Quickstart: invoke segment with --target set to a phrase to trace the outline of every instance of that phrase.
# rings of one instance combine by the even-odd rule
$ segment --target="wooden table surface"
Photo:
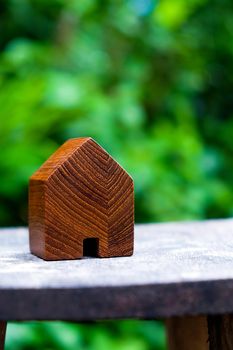
[[[132,257],[100,259],[96,258],[88,258],[72,261],[46,262],[30,254],[28,246],[28,230],[24,228],[16,229],[0,229],[0,320],[52,320],[56,319],[65,320],[87,320],[117,318],[133,318],[150,319],[168,317],[180,315],[217,314],[233,312],[233,219],[198,222],[191,222],[160,224],[137,225],[135,229],[135,251]]]

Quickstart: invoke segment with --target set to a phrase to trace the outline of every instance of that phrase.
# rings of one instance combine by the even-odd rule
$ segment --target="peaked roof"
[[[56,170],[60,166],[66,162],[72,154],[82,147],[85,143],[90,142],[97,144],[102,151],[106,156],[110,157],[110,155],[97,143],[90,137],[79,137],[81,138],[76,138],[70,139],[67,141],[55,151],[43,165],[31,176],[31,180],[38,180],[45,181],[49,179],[53,174]],[[131,176],[111,157],[118,165],[118,166],[124,170],[127,174],[131,179]]]

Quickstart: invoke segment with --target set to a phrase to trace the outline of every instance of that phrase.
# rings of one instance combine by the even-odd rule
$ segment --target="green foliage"
[[[135,181],[136,221],[157,221],[219,217],[227,217],[233,214],[233,180],[232,173],[233,129],[232,109],[233,59],[233,4],[231,0],[112,0],[107,1],[83,0],[2,0],[0,6],[0,150],[0,225],[25,225],[27,221],[27,190],[28,178],[57,147],[69,137],[92,136],[110,152],[132,175]],[[10,325],[7,349],[17,348],[21,349],[45,347],[70,349],[84,347],[130,349],[162,349],[160,324],[131,322],[87,326],[36,324],[28,326]],[[92,344],[86,333],[90,331],[96,342]],[[155,330],[156,340],[152,335],[151,326]]]
[[[66,138],[89,135],[96,139],[134,176],[136,192],[136,221],[157,221],[200,218],[231,215],[233,210],[233,195],[230,189],[233,183],[230,157],[232,149],[231,134],[233,127],[231,106],[233,31],[231,23],[233,8],[231,1],[184,0],[142,1],[137,0],[104,2],[92,1],[85,2],[57,0],[49,1],[23,0],[19,3],[14,0],[2,2],[0,73],[0,95],[1,111],[0,146],[2,150],[0,169],[1,180],[0,189],[0,224],[5,225],[25,224],[27,216],[27,179]]]
[[[110,152],[132,175],[135,180],[137,221],[157,221],[200,218],[231,215],[233,211],[233,199],[231,170],[232,134],[233,130],[231,89],[232,83],[233,28],[232,19],[233,7],[231,1],[183,0],[111,1],[103,3],[94,1],[34,0],[7,0],[1,4],[0,26],[2,34],[0,40],[2,51],[0,55],[0,146],[2,150],[0,166],[0,225],[27,224],[27,188],[28,178],[57,147],[68,138],[86,135],[92,136]]]
[[[34,350],[48,349],[67,350],[80,349],[101,350],[105,349],[118,350],[163,350],[165,345],[165,339],[164,328],[160,322],[146,321],[142,322],[136,321],[122,321],[120,322],[112,321],[110,322],[102,322],[87,324],[62,323],[60,322],[27,323],[23,325],[13,323],[9,325],[7,339],[5,348],[8,350],[14,349],[23,350],[31,349],[31,343]]]

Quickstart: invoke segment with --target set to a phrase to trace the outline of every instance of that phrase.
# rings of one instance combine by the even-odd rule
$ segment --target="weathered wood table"
[[[29,254],[27,229],[1,229],[0,234],[0,322],[0,341],[3,347],[6,321],[13,320],[69,320],[80,321],[87,320],[129,318],[145,319],[166,318],[168,332],[169,346],[171,350],[233,349],[233,325],[231,313],[233,312],[233,220],[218,220],[204,222],[137,225],[135,235],[135,252],[133,257],[102,259],[88,258],[72,261],[46,262]]]

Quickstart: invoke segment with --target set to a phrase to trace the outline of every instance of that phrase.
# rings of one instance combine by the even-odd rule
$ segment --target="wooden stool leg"
[[[5,322],[0,322],[0,350],[4,350],[5,339],[6,329],[7,323]]]
[[[210,350],[232,350],[233,348],[233,315],[218,315],[216,316],[209,316],[208,319],[209,336],[210,346]]]
[[[166,321],[168,341],[168,346],[169,350],[209,350],[208,335],[208,328],[207,317],[203,316],[196,317],[176,317],[169,319]],[[220,350],[220,348],[217,349]]]

